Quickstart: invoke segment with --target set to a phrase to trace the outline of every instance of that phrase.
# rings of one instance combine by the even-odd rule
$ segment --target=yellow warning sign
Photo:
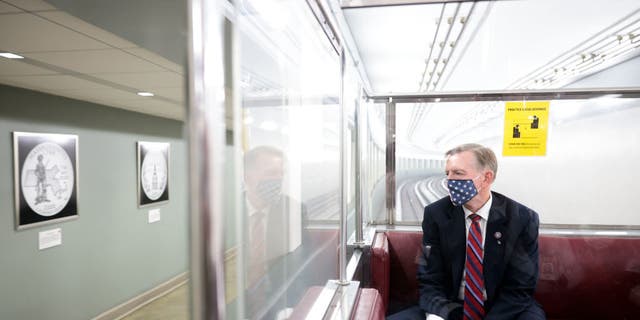
[[[548,126],[549,101],[524,101],[514,102],[506,102],[503,150],[503,156],[544,156],[546,153],[546,145]]]

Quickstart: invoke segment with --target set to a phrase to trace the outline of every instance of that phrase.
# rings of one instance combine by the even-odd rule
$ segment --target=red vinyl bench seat
[[[573,236],[539,235],[540,274],[535,297],[542,306],[549,319],[640,319],[640,238],[633,238],[593,236]],[[416,274],[417,259],[421,251],[422,239],[422,231],[388,231],[377,233],[372,246],[371,267],[371,285],[379,291],[388,315],[413,305],[417,305],[418,293]]]

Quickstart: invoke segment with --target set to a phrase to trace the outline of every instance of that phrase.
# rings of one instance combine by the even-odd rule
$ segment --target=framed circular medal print
[[[78,217],[78,139],[77,135],[19,132],[13,132],[14,148],[14,186],[16,221],[16,229],[21,229],[33,227]]]
[[[137,144],[138,176],[138,206],[145,206],[165,202],[169,200],[169,155],[170,143],[150,142],[139,141]]]

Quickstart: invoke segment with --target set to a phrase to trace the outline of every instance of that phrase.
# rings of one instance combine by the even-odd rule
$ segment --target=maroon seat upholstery
[[[381,320],[385,318],[385,309],[382,302],[382,298],[378,290],[370,288],[364,288],[360,290],[360,291],[351,319],[356,320],[361,320],[372,319]]]
[[[582,237],[554,236],[544,235],[539,238],[540,254],[540,274],[536,294],[536,298],[542,305],[548,317],[560,319],[640,319],[640,238]]]
[[[375,268],[372,267],[371,282],[371,286],[378,289],[382,299],[382,303],[385,309],[388,307],[389,296],[390,268],[390,260],[388,244],[388,238],[385,236],[375,236],[371,249],[372,252],[371,257],[371,266],[375,265]]]
[[[422,241],[422,232],[408,232],[396,231],[386,233],[389,244],[390,267],[389,286],[389,301],[387,305],[387,309],[390,314],[417,303],[418,299],[418,289],[416,277],[417,269],[417,263],[421,253]]]
[[[539,239],[540,261],[540,274],[536,296],[550,319],[640,319],[640,238],[577,237],[541,235]],[[387,314],[391,314],[408,305],[417,304],[418,295],[416,275],[416,258],[420,251],[422,240],[422,232],[389,231],[382,233],[377,233],[371,260],[372,276],[380,279],[373,279],[372,286],[377,289],[383,297],[388,296]],[[383,252],[384,245],[377,246],[388,242],[389,253]],[[382,270],[389,269],[389,273],[385,274]]]

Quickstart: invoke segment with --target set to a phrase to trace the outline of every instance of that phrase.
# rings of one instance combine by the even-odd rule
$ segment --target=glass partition
[[[228,132],[228,154],[236,157],[235,164],[227,163],[226,186],[235,186],[240,200],[228,207],[225,233],[233,233],[226,240],[226,281],[227,319],[284,319],[297,312],[302,297],[314,287],[324,286],[328,279],[338,279],[338,257],[337,253],[340,206],[340,120],[341,115],[340,100],[341,78],[339,58],[306,3],[301,1],[239,1],[235,6],[239,13],[236,25],[239,39],[240,98],[239,125],[234,132]],[[346,173],[352,186],[354,171],[348,167]],[[353,205],[353,188],[349,189],[348,203]],[[348,153],[350,165],[354,162]],[[352,102],[349,110],[355,110]]]
[[[346,170],[345,172],[347,180],[347,239],[355,239],[356,217],[356,183],[359,183],[356,179],[356,162],[360,160],[357,153],[357,142],[358,126],[361,124],[356,122],[356,117],[355,113],[360,103],[361,95],[361,88],[359,82],[359,75],[353,65],[351,57],[346,52],[346,61],[344,79],[343,106],[347,124],[345,133],[347,142],[345,155],[347,159]]]
[[[385,105],[368,101],[363,102],[363,111],[360,120],[361,139],[363,146],[363,172],[360,179],[364,179],[362,191],[363,201],[364,223],[385,223],[386,219],[386,215],[385,192],[386,188],[385,181],[385,150],[386,146],[385,127]]]
[[[402,212],[399,221],[418,224],[422,221],[422,210],[425,205],[448,195],[444,170],[444,152],[461,143],[479,143],[490,147],[498,157],[498,170],[494,190],[511,197],[538,212],[542,225],[579,226],[599,226],[640,228],[640,220],[634,213],[634,198],[620,197],[635,188],[634,183],[640,176],[633,168],[640,159],[640,150],[635,147],[640,138],[640,99],[615,96],[604,96],[591,99],[575,100],[557,100],[544,102],[516,101],[515,104],[548,103],[548,126],[533,128],[536,115],[535,108],[529,108],[531,114],[518,125],[524,135],[516,137],[509,108],[512,102],[462,102],[397,104],[397,210]],[[524,139],[526,130],[546,130],[545,145],[536,155],[512,155],[508,148],[515,140]],[[413,111],[426,114],[412,136],[407,133]],[[519,146],[528,140],[520,140]]]

